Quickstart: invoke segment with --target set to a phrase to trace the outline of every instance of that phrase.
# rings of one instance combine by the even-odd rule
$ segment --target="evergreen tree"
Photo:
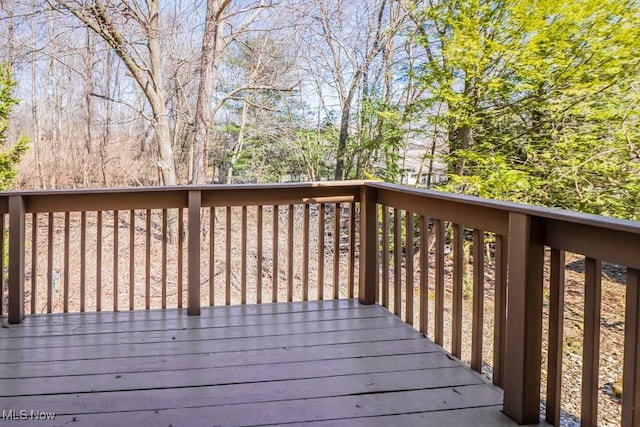
[[[602,2],[590,0],[561,1],[539,0],[445,0],[434,4],[423,14],[422,41],[430,55],[422,70],[421,79],[432,95],[426,107],[444,106],[444,113],[432,119],[449,135],[449,181],[444,189],[493,198],[511,200],[629,218],[640,218],[636,203],[640,190],[640,170],[638,144],[639,107],[637,89],[640,84],[638,51],[640,47],[639,7],[636,0]]]
[[[6,142],[10,114],[13,106],[17,104],[17,99],[13,97],[12,91],[16,84],[15,80],[12,77],[11,68],[8,64],[0,63],[0,146],[4,146]],[[0,190],[7,190],[11,185],[17,173],[16,167],[20,162],[28,147],[28,139],[25,137],[20,137],[17,143],[7,150],[0,154]]]

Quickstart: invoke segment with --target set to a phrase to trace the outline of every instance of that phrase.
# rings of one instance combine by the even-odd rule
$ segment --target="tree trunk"
[[[159,152],[159,167],[164,185],[177,185],[177,178],[171,141],[169,123],[166,112],[162,115],[156,115],[153,125],[156,136]],[[165,109],[163,105],[163,110]]]
[[[343,104],[342,109],[339,139],[336,160],[335,180],[340,180],[344,179],[344,166],[346,154],[346,147],[349,134],[349,119],[351,106],[351,102],[354,94],[351,92],[346,100]]]
[[[244,132],[246,124],[247,115],[248,109],[248,103],[244,101],[243,106],[240,128],[236,145],[233,149],[231,160],[228,166],[227,173],[227,178],[226,183],[231,184],[232,182],[234,166],[238,160],[243,148],[244,140]]]
[[[100,162],[103,181],[103,186],[107,188],[110,184],[108,178],[108,174],[106,169],[107,159],[107,147],[111,137],[111,130],[113,111],[113,104],[107,101],[105,111],[105,117],[102,136],[99,149],[100,153]],[[117,88],[119,85],[119,81],[117,73],[114,73],[113,64],[114,60],[113,53],[109,51],[106,58],[106,68],[105,72],[106,76],[105,85],[106,95],[111,98],[112,87]],[[112,85],[112,77],[114,81]]]
[[[164,81],[162,71],[162,62],[159,38],[160,34],[159,23],[159,0],[147,0],[147,12],[146,16],[140,16],[138,9],[132,7],[125,3],[117,7],[123,7],[116,12],[126,15],[129,14],[144,22],[144,30],[149,58],[148,63],[141,63],[131,54],[130,47],[141,43],[137,41],[127,40],[123,31],[114,20],[111,14],[114,9],[112,4],[106,5],[102,2],[93,2],[91,8],[80,7],[71,2],[64,0],[55,1],[75,16],[108,43],[124,64],[132,77],[142,90],[153,111],[152,123],[158,148],[158,167],[164,185],[177,185],[177,179],[173,149],[170,134],[169,120],[165,103]]]
[[[6,45],[8,54],[6,60],[11,68],[13,67],[15,54],[14,37],[15,26],[14,21],[14,15],[11,6],[5,5],[5,2],[0,0],[0,9],[6,11],[7,15],[7,21],[8,25],[7,30],[7,40]]]
[[[191,184],[205,184],[208,164],[206,156],[211,115],[211,100],[213,88],[213,82],[217,75],[217,69],[220,51],[224,42],[220,28],[223,22],[222,15],[229,2],[224,0],[207,0],[207,10],[202,45],[202,53],[200,59],[200,78],[197,99],[193,145],[192,171]]]
[[[153,126],[156,136],[156,140],[158,145],[159,161],[159,167],[161,172],[164,185],[177,185],[177,179],[173,149],[171,141],[169,121],[165,105],[164,82],[162,72],[162,67],[161,52],[159,42],[159,0],[148,1],[149,15],[148,34],[147,44],[151,66],[150,73],[154,91],[150,91],[149,99],[153,112]]]
[[[40,116],[38,109],[37,78],[36,61],[36,42],[37,40],[34,23],[30,22],[32,39],[31,52],[31,105],[34,130],[33,139],[34,154],[38,181],[38,188],[47,189],[47,182],[46,182],[42,166],[41,157],[41,129]],[[33,0],[32,0],[32,11],[36,8]]]
[[[91,101],[93,90],[93,73],[94,51],[92,43],[91,31],[88,27],[86,30],[86,52],[87,56],[85,59],[86,63],[85,72],[85,132],[84,136],[85,140],[83,154],[83,163],[82,167],[83,171],[83,185],[85,188],[89,186],[90,154],[91,156],[93,134],[92,133],[92,110]]]
[[[469,125],[464,125],[457,129],[456,141],[455,148],[458,150],[467,151],[470,146],[472,130]],[[464,159],[457,155],[456,158],[454,168],[454,173],[457,175],[465,175],[465,163]]]

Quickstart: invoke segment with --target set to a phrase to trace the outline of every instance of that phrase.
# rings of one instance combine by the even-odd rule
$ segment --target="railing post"
[[[640,315],[639,311],[640,307],[640,271],[631,268],[627,268],[627,277],[624,350],[623,377],[622,410],[622,421],[621,425],[624,427],[632,427],[640,424]]]
[[[525,214],[510,212],[509,217],[508,270],[507,303],[506,342],[507,353],[504,368],[504,397],[503,412],[520,424],[539,423],[540,401],[541,349],[542,329],[542,296],[544,249],[542,244],[543,234],[543,223]]]
[[[188,193],[188,300],[187,311],[188,315],[200,315],[200,243],[201,239],[200,232],[201,191],[197,190],[189,190]]]
[[[25,279],[24,275],[25,259],[24,253],[25,231],[25,202],[22,196],[9,196],[9,261],[8,284],[9,297],[8,318],[8,322],[14,324],[20,323],[24,318],[24,283]]]
[[[494,280],[495,292],[494,332],[495,336],[494,340],[493,379],[493,383],[499,387],[503,387],[504,377],[504,365],[506,358],[506,306],[507,284],[507,271],[508,239],[501,235],[496,235],[495,248],[495,276]]]
[[[358,296],[361,304],[374,304],[376,301],[376,291],[378,288],[378,245],[377,230],[378,226],[377,221],[377,193],[375,188],[362,185],[360,189],[360,239],[359,262],[359,291]]]

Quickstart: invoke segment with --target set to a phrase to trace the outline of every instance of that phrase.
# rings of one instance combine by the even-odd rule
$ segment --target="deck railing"
[[[468,356],[471,368],[480,372],[491,369],[493,382],[504,390],[504,412],[521,424],[538,422],[541,396],[543,325],[543,304],[548,304],[548,338],[545,388],[547,421],[558,426],[561,410],[565,251],[585,256],[584,323],[582,362],[581,419],[583,425],[597,425],[600,349],[601,268],[604,260],[626,267],[622,425],[640,425],[640,223],[403,187],[390,184],[357,181],[335,183],[27,192],[11,192],[0,195],[0,259],[4,268],[8,249],[8,280],[1,276],[2,294],[8,293],[8,320],[18,324],[26,313],[186,307],[189,315],[199,315],[201,304],[210,305],[358,297],[363,304],[380,303],[460,358]],[[549,296],[543,296],[545,267],[548,271]],[[470,330],[464,327],[465,311],[470,308]],[[464,334],[470,334],[470,346],[464,346]],[[490,318],[485,314],[487,306],[494,307]],[[494,342],[485,343],[487,329]]]
[[[227,186],[9,193],[0,197],[0,212],[8,214],[9,286],[9,322],[19,322],[25,313],[164,308],[186,306],[189,314],[199,314],[201,301],[208,305],[289,301],[295,299],[353,297],[355,276],[355,215],[360,187],[354,183],[274,186]],[[333,276],[326,278],[325,261],[333,262]],[[310,263],[314,264],[311,269],[318,276],[310,277]],[[325,253],[330,247],[330,260],[325,259]],[[5,233],[0,232],[0,239],[5,240]],[[0,251],[6,248],[0,241]]]

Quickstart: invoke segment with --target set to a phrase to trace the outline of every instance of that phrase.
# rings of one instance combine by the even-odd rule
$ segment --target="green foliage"
[[[447,0],[425,11],[422,43],[430,53],[419,78],[432,95],[425,105],[428,109],[444,105],[444,113],[430,119],[449,134],[449,181],[443,189],[493,198],[566,208],[607,215],[640,219],[636,203],[640,195],[639,100],[640,77],[638,73],[640,42],[639,9],[637,0],[603,2],[588,0],[561,2],[546,0]]]
[[[4,145],[6,141],[10,114],[13,107],[18,101],[13,97],[12,92],[16,84],[12,77],[11,69],[9,65],[0,63],[0,146]],[[11,148],[0,154],[0,190],[5,190],[10,187],[17,173],[16,166],[21,160],[28,149],[28,139],[21,136],[17,143]]]
[[[238,160],[235,165],[235,172],[239,182],[278,182],[285,177],[298,177],[304,174],[300,160],[296,155],[295,149],[283,139],[275,138],[272,140],[266,140],[262,138],[255,138],[248,141]]]
[[[12,184],[17,174],[16,164],[18,165],[27,151],[29,143],[29,139],[23,136],[21,136],[15,145],[6,151],[0,154],[0,190],[7,190]]]
[[[381,179],[387,182],[399,182],[401,177],[400,162],[400,150],[403,142],[404,132],[403,125],[405,120],[399,106],[386,103],[379,97],[372,96],[362,101],[360,108],[360,132],[356,140],[352,139],[348,148],[349,152],[347,157],[354,160],[357,165],[354,169],[351,178]]]

